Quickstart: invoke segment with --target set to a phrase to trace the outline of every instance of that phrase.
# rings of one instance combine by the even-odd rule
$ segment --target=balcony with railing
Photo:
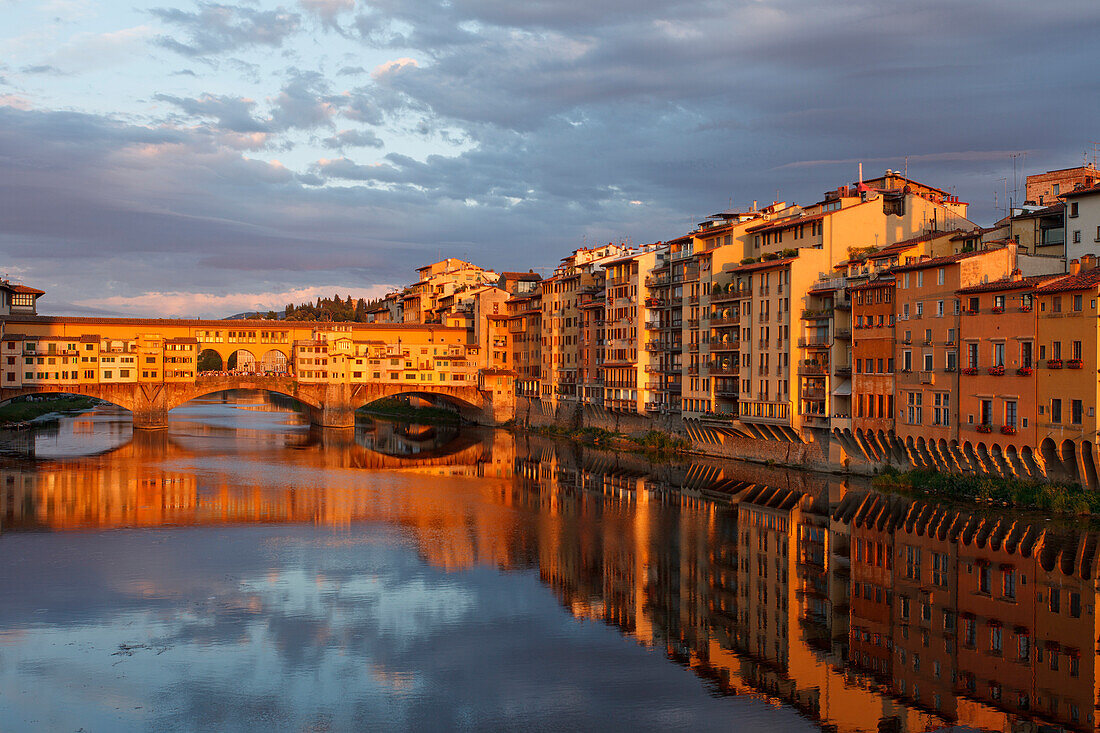
[[[825,389],[822,387],[802,387],[801,394],[802,398],[807,400],[820,401],[825,399],[826,395]]]
[[[710,302],[714,303],[723,302],[730,302],[751,296],[751,287],[746,284],[739,285],[731,283],[730,285],[723,287],[715,286],[710,293]]]
[[[799,337],[798,344],[799,348],[816,349],[826,349],[831,347],[831,342],[827,337],[817,336],[812,336],[808,337]]]
[[[727,352],[740,350],[740,341],[736,339],[729,339],[731,340],[719,341],[712,341],[710,344],[710,348],[711,352]]]
[[[827,362],[823,362],[814,360],[802,360],[799,365],[798,370],[798,374],[811,376],[818,375],[823,376],[827,374],[829,366]]]
[[[708,364],[708,371],[711,376],[739,376],[739,367],[736,363],[730,362],[719,362],[715,361]]]

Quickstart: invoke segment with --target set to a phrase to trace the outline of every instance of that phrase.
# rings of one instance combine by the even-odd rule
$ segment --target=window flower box
[[[996,306],[991,309],[992,314],[1003,314],[1005,309],[1002,307]]]
[[[1063,363],[1061,359],[1048,359],[1046,363],[1048,369],[1063,369]]]
[[[1030,305],[1024,305],[1019,308],[1020,312],[1027,313],[1032,311],[1032,306]]]
[[[1065,361],[1065,367],[1069,369],[1083,369],[1083,361],[1080,359],[1070,359]]]
[[[1005,435],[1015,435],[1017,432],[1017,428],[1012,425],[1005,424],[1001,426],[1000,432]]]
[[[976,367],[963,368],[962,373],[969,376],[977,375],[979,371]]]
[[[1028,366],[1026,367],[1021,367],[1016,370],[1017,375],[1022,376],[1029,376],[1033,374],[1033,368]]]
[[[988,368],[988,374],[994,376],[1003,376],[1005,373],[1005,367],[1002,365],[998,365],[996,366],[992,366]]]
[[[978,424],[976,427],[976,431],[980,433],[991,433],[992,429],[991,425],[987,424]]]

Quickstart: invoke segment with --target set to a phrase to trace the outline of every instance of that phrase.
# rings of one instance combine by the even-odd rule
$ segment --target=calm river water
[[[879,494],[836,478],[712,461],[650,465],[644,459],[494,431],[368,423],[353,431],[312,431],[292,409],[249,394],[210,397],[174,411],[168,432],[132,435],[127,414],[101,409],[0,439],[0,731],[257,730],[572,730],[919,731],[964,727],[992,730],[1092,730],[1097,709],[1096,537],[1083,525],[1011,518],[993,511],[965,511]]]

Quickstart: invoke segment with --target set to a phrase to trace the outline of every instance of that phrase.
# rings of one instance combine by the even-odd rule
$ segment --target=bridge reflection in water
[[[881,495],[834,478],[704,461],[653,465],[638,456],[618,455],[495,431],[472,432],[381,424],[355,431],[294,430],[240,438],[230,466],[211,455],[217,426],[143,435],[105,454],[75,460],[7,463],[0,471],[0,517],[5,531],[291,522],[338,525],[377,520],[406,528],[426,562],[442,568],[534,569],[571,615],[608,624],[697,673],[716,694],[747,695],[790,706],[837,730],[923,731],[952,723],[993,730],[1094,729],[1097,702],[1096,617],[1097,534],[1080,525],[1013,518],[989,509],[958,511],[928,503]],[[260,477],[247,466],[269,452],[278,452],[285,472]],[[393,488],[365,487],[356,478],[377,469],[392,477]],[[447,479],[430,492],[418,475]]]

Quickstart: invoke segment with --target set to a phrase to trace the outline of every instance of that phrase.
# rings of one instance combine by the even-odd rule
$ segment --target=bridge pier
[[[346,428],[355,426],[355,411],[348,384],[330,384],[324,386],[320,406],[311,409],[311,423],[317,426],[329,428]]]
[[[163,430],[168,428],[168,391],[165,384],[139,384],[134,392],[133,401],[131,407],[133,426],[134,430]]]

